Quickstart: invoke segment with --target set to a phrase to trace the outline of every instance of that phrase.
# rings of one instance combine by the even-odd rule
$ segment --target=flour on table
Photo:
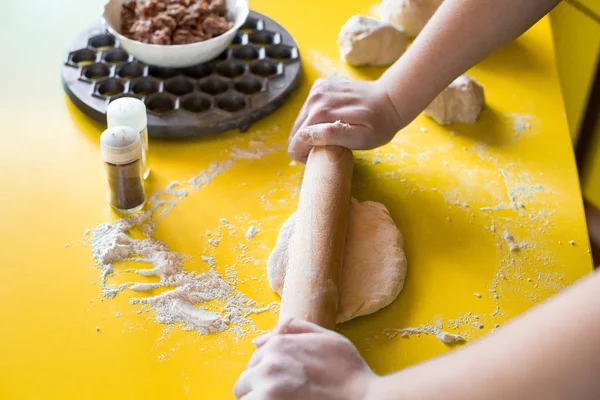
[[[515,238],[511,232],[507,230],[504,230],[503,237],[508,245],[511,252],[515,252],[527,247],[527,243],[521,243],[517,242]]]
[[[385,329],[384,332],[388,338],[393,338],[399,335],[403,337],[408,337],[412,335],[418,335],[422,334],[427,335],[432,334],[439,340],[444,343],[447,344],[465,341],[465,339],[460,335],[447,332],[442,330],[442,325],[440,321],[434,325],[430,325],[424,324],[417,327],[412,327],[397,329]]]
[[[156,289],[162,286],[162,284],[160,283],[135,283],[129,287],[130,290],[137,291],[148,291]]]
[[[256,227],[252,226],[250,226],[247,231],[246,230],[245,236],[247,239],[251,239],[255,237],[260,231]]]
[[[107,297],[114,297],[124,290],[140,292],[163,288],[167,290],[155,296],[131,299],[131,304],[142,304],[155,313],[157,322],[169,324],[179,323],[187,330],[195,330],[203,334],[222,331],[230,327],[240,334],[245,334],[245,328],[255,329],[252,321],[247,316],[273,309],[273,304],[261,307],[236,289],[234,283],[226,280],[214,269],[216,262],[215,257],[201,256],[211,269],[205,273],[186,272],[183,266],[184,257],[170,248],[166,243],[153,237],[157,218],[164,218],[181,201],[231,167],[240,159],[255,159],[279,149],[241,149],[237,148],[229,159],[216,163],[185,182],[172,182],[164,189],[153,194],[149,201],[148,210],[111,222],[103,223],[87,233],[92,235],[90,241],[92,253],[101,272],[102,296]],[[124,261],[132,261],[151,264],[152,268],[127,270],[141,276],[156,277],[160,280],[154,283],[134,282],[125,283],[117,286],[110,286],[107,282],[108,277],[116,272],[113,264]],[[136,239],[129,232],[136,227],[141,228],[145,235],[144,239]],[[222,222],[229,222],[223,217]]]
[[[513,119],[513,129],[514,133],[513,136],[517,138],[526,130],[531,129],[531,122],[532,116],[528,115],[521,114],[515,113],[511,113],[507,115]]]

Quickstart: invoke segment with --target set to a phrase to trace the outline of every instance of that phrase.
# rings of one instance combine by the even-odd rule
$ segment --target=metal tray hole
[[[242,34],[239,32],[237,32],[232,41],[232,44],[237,45],[241,45],[243,42],[243,34]]]
[[[270,47],[266,49],[266,54],[268,58],[279,60],[288,60],[294,57],[292,48],[284,45],[276,45]]]
[[[221,109],[230,112],[236,112],[240,111],[245,108],[245,99],[241,96],[232,94],[222,98],[218,101],[217,106]]]
[[[84,76],[89,79],[96,80],[104,78],[110,76],[110,69],[108,66],[98,63],[92,64],[86,67],[85,66]]]
[[[188,68],[183,71],[186,76],[196,79],[199,79],[207,76],[211,74],[212,72],[212,68],[210,65],[204,64],[198,64],[200,65],[193,66]]]
[[[254,18],[248,18],[245,22],[240,28],[241,31],[251,31],[255,30],[259,28],[259,20]]]
[[[277,64],[267,60],[263,60],[256,63],[250,66],[250,69],[253,74],[263,77],[268,77],[277,74],[278,70]]]
[[[114,96],[123,93],[125,89],[124,84],[119,81],[119,80],[114,78],[110,78],[98,84],[98,91],[101,95],[109,97],[110,96]]]
[[[119,68],[117,75],[122,78],[127,79],[133,79],[142,76],[144,71],[144,65],[136,62],[132,62],[124,65]]]
[[[88,65],[92,63],[96,60],[96,52],[92,50],[88,49],[82,49],[72,53],[71,60],[74,63],[81,66]]]
[[[128,60],[129,56],[127,52],[119,48],[105,52],[104,56],[104,60],[109,63],[116,64],[122,63]]]
[[[195,113],[199,113],[208,110],[211,106],[211,102],[206,98],[198,95],[194,95],[185,99],[182,103],[182,107],[186,110]]]
[[[262,91],[262,82],[258,79],[252,78],[248,78],[239,81],[235,83],[235,87],[236,91],[246,94],[250,95]]]
[[[194,86],[192,82],[188,79],[183,77],[177,77],[166,81],[164,87],[166,91],[175,95],[180,96],[190,93],[194,90]]]
[[[219,60],[227,60],[229,52],[229,49],[227,49],[216,58]]]
[[[273,32],[267,31],[255,31],[249,35],[249,41],[256,44],[263,45],[269,45],[274,43],[275,41],[275,35]]]
[[[170,96],[163,94],[158,94],[150,98],[146,98],[146,105],[148,109],[154,113],[161,114],[169,112],[175,109],[175,101]]]
[[[247,61],[254,60],[259,58],[259,53],[258,49],[255,48],[250,46],[242,46],[244,47],[239,47],[232,50],[232,54],[235,59],[245,60]]]
[[[101,34],[99,35],[93,36],[93,37],[89,39],[88,43],[90,46],[95,48],[101,50],[112,47],[115,45],[115,38],[108,34]]]
[[[233,78],[242,75],[244,72],[244,63],[229,61],[231,62],[226,62],[222,63],[217,66],[216,71],[219,75],[224,76],[229,78]]]
[[[204,82],[200,85],[200,90],[211,95],[215,95],[226,92],[229,88],[228,84],[224,81],[216,78],[212,78]]]
[[[150,66],[149,69],[148,73],[152,76],[161,79],[167,79],[175,76],[179,74],[180,72],[179,70],[175,69],[165,68],[153,66]]]
[[[139,80],[138,80],[132,84],[131,89],[135,94],[142,96],[147,96],[158,92],[159,88],[159,83],[150,79],[144,78]]]

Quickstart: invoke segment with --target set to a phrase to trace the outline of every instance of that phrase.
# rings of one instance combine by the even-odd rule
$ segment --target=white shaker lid
[[[113,101],[108,105],[106,114],[108,129],[117,126],[128,126],[140,132],[146,128],[147,124],[147,117],[146,108],[143,102],[137,98],[129,97],[123,97]]]
[[[107,129],[103,132],[100,138],[101,148],[101,155],[104,161],[113,164],[127,164],[135,161],[141,158],[142,154],[142,146],[139,133],[133,128],[126,126],[118,126]]]

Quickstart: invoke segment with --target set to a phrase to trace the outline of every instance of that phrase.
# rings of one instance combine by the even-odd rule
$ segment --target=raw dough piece
[[[407,39],[405,33],[401,30],[390,24],[379,21],[375,19],[358,15],[353,15],[341,29],[338,38],[342,58],[351,65],[365,65],[380,66],[392,64],[406,51]]]
[[[483,87],[476,81],[472,78],[466,75],[461,75],[456,79],[430,103],[423,112],[440,124],[461,123],[475,123],[485,103],[484,92]]]
[[[409,37],[416,37],[433,15],[443,0],[383,0],[381,7],[381,16],[384,21],[398,26],[404,30]]]
[[[338,324],[356,317],[376,312],[393,302],[403,288],[407,267],[406,260],[403,250],[403,237],[391,218],[387,209],[383,204],[375,202],[359,202],[352,199],[341,280],[337,319]],[[295,226],[295,212],[284,224],[280,231],[276,245],[268,261],[268,278],[272,288],[280,295],[283,288],[287,263],[287,248]]]

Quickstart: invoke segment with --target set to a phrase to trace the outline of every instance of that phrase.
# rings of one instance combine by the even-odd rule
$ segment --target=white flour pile
[[[155,296],[131,299],[132,304],[143,304],[156,313],[156,321],[167,324],[181,323],[185,329],[198,331],[203,334],[222,331],[231,326],[238,334],[245,334],[243,327],[255,328],[248,315],[269,311],[273,306],[258,308],[256,302],[249,299],[213,269],[217,262],[212,258],[205,260],[212,268],[207,272],[199,274],[185,271],[182,264],[183,258],[180,254],[170,249],[166,243],[153,237],[155,225],[154,214],[160,210],[160,217],[164,217],[181,201],[190,193],[211,182],[214,178],[234,165],[237,159],[255,159],[277,150],[272,149],[235,150],[229,159],[214,164],[186,182],[172,182],[164,190],[156,192],[150,200],[148,210],[138,214],[112,222],[104,223],[94,228],[91,240],[92,253],[101,271],[102,296],[113,297],[123,290],[146,291],[162,288],[167,290]],[[155,276],[160,278],[160,283],[145,283],[133,282],[111,287],[107,283],[107,278],[115,272],[113,265],[121,261],[132,261],[151,264],[153,268],[127,270],[143,276]],[[144,239],[134,239],[129,232],[136,227],[140,227],[146,236]]]

